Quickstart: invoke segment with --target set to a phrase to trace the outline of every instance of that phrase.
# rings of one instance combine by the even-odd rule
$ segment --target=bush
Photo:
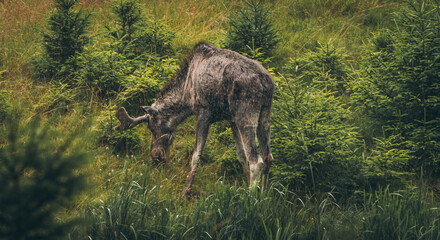
[[[78,1],[79,0],[55,0],[55,9],[52,13],[48,21],[48,31],[43,34],[43,46],[44,52],[34,60],[35,73],[37,77],[52,78],[70,74],[76,67],[75,56],[83,51],[84,46],[88,43],[88,37],[86,37],[87,28],[90,24],[89,15],[84,14],[82,10],[77,10],[74,8]]]
[[[340,96],[346,92],[349,80],[350,72],[345,62],[345,57],[336,47],[331,45],[331,42],[324,45],[319,44],[319,47],[312,51],[297,59],[291,59],[284,67],[284,69],[289,76],[294,77],[300,81],[303,86],[310,86],[322,90],[329,93],[333,92]]]
[[[361,137],[356,127],[349,122],[352,113],[340,103],[340,99],[314,88],[308,89],[294,82],[295,79],[283,78],[276,81],[278,86],[273,107],[272,128],[272,140],[271,144],[275,160],[272,175],[274,179],[295,188],[303,188],[304,184],[308,191],[312,189],[330,191],[334,188],[341,194],[353,192],[359,185],[359,174],[361,163]]]
[[[130,59],[137,58],[144,58],[144,54],[150,55],[165,56],[173,54],[173,50],[172,41],[175,37],[175,33],[169,30],[164,21],[149,19],[145,19],[138,2],[133,0],[125,0],[121,1],[114,1],[112,4],[112,12],[116,15],[115,28],[111,29],[108,27],[110,35],[116,40],[115,50]]]
[[[73,136],[65,137],[60,133],[52,131],[49,125],[40,126],[37,120],[27,125],[23,126],[17,116],[13,119],[9,119],[8,124],[1,127],[2,136],[5,136],[7,143],[0,146],[0,182],[1,186],[0,203],[0,239],[58,239],[66,237],[68,232],[74,223],[78,223],[78,219],[73,217],[62,222],[56,217],[61,209],[70,206],[70,201],[85,188],[85,176],[80,170],[87,159],[86,155],[81,151],[72,147]]]
[[[236,147],[235,141],[233,135],[230,125],[229,121],[223,121],[212,124],[210,128],[211,135],[208,139],[207,149],[213,156],[215,162],[219,162],[221,164],[220,173],[223,176],[225,176],[224,181],[229,182],[239,181],[240,182],[244,182],[246,178],[243,173],[242,167],[237,158]],[[202,153],[202,158],[203,158],[206,153]]]
[[[79,54],[77,58],[78,70],[75,78],[78,85],[82,86],[86,86],[93,95],[96,95],[101,98],[114,98],[123,89],[122,82],[124,78],[135,70],[131,63],[125,56],[108,48],[102,49],[96,48],[93,46],[88,46],[83,53]]]
[[[92,94],[92,99],[95,95],[101,99],[115,100],[122,105],[138,108],[140,104],[145,105],[150,104],[162,85],[168,80],[170,76],[177,68],[176,59],[166,55],[173,52],[170,40],[174,37],[173,32],[167,30],[166,24],[160,21],[145,20],[143,16],[138,2],[132,0],[112,1],[112,9],[116,19],[114,28],[107,27],[103,35],[97,37],[92,45],[86,46],[84,51],[75,58],[78,68],[75,77],[76,83],[80,86],[86,86]]]
[[[144,51],[158,56],[163,57],[169,56],[174,54],[174,48],[172,44],[173,39],[176,37],[176,33],[170,30],[169,31],[169,27],[164,20],[159,20],[148,18],[145,22],[143,27],[140,29],[140,33],[136,45],[138,49],[145,49]]]
[[[129,111],[139,110],[139,106],[147,106],[152,104],[154,100],[155,96],[159,91],[159,83],[157,78],[157,74],[153,73],[152,67],[145,69],[138,69],[132,74],[122,79],[121,83],[124,90],[119,93],[117,101],[122,105]]]
[[[409,144],[400,139],[399,134],[385,138],[374,138],[374,145],[369,150],[369,152],[364,153],[363,157],[365,158],[361,171],[363,177],[368,187],[374,189],[378,189],[381,187],[388,186],[392,188],[404,187],[407,184],[408,178],[411,174],[409,172],[409,163],[412,158],[411,154],[413,153],[403,145]]]
[[[125,38],[123,42],[127,43],[131,42],[135,37],[135,33],[139,26],[142,20],[141,10],[138,2],[131,0],[116,0],[112,2],[112,11],[116,16],[116,24],[118,27],[118,31],[110,32],[115,38],[120,39]]]
[[[412,155],[410,166],[413,172],[418,172],[421,166],[431,176],[437,176],[440,162],[440,119],[439,115],[440,109],[440,95],[438,54],[440,54],[440,41],[438,20],[440,16],[439,4],[433,1],[413,0],[406,3],[405,7],[396,14],[395,20],[398,26],[394,32],[386,32],[379,35],[373,40],[373,47],[365,59],[363,68],[359,74],[360,79],[352,84],[352,98],[361,112],[372,118],[375,124],[381,126],[385,133],[386,138],[391,136],[398,135],[402,141],[398,149],[411,151]]]
[[[257,49],[267,57],[271,56],[273,50],[279,42],[277,32],[270,18],[270,11],[263,5],[263,1],[259,0],[253,0],[249,1],[245,0],[246,8],[241,10],[235,15],[231,15],[229,22],[230,27],[229,27],[226,38],[226,47],[237,52],[246,53],[250,54],[249,49]]]

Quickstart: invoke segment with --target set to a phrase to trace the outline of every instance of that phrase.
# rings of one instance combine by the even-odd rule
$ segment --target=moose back
[[[121,130],[129,129],[143,122],[147,122],[152,133],[151,148],[151,156],[154,162],[164,162],[169,161],[169,148],[173,141],[175,131],[178,125],[191,115],[196,115],[197,119],[196,141],[191,163],[191,170],[188,175],[186,184],[181,195],[186,195],[190,190],[208,134],[209,126],[216,121],[225,120],[229,121],[235,139],[238,159],[242,166],[248,185],[254,185],[262,173],[263,185],[267,185],[269,170],[273,159],[270,148],[270,116],[274,86],[274,80],[267,70],[259,63],[230,50],[219,49],[206,43],[199,43],[193,49],[189,56],[180,69],[156,97],[156,101],[150,106],[142,108],[146,114],[136,118],[131,118],[123,107],[116,112],[116,116],[121,123],[116,129]],[[259,153],[256,141],[257,137],[259,144]]]

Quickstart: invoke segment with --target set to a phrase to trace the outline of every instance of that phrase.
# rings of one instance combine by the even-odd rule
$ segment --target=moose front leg
[[[192,156],[191,165],[191,170],[187,177],[187,180],[185,185],[181,194],[182,197],[187,195],[187,194],[191,189],[191,188],[196,172],[200,159],[200,157],[206,141],[209,129],[210,122],[208,113],[205,109],[205,111],[201,111],[201,112],[198,117],[196,135],[196,142],[194,151]]]

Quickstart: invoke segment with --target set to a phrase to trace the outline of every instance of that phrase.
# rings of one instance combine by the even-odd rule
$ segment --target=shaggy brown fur
[[[154,104],[143,108],[147,115],[136,118],[130,118],[122,107],[116,115],[122,124],[117,127],[122,130],[133,127],[142,122],[148,122],[148,127],[152,131],[151,154],[154,161],[159,162],[168,160],[168,151],[174,137],[175,130],[180,123],[190,115],[197,115],[197,129],[196,144],[191,163],[191,169],[184,189],[182,192],[183,196],[190,190],[208,133],[209,126],[214,122],[222,120],[229,120],[236,142],[238,159],[242,165],[249,185],[256,183],[261,172],[263,176],[263,182],[267,183],[270,165],[273,159],[270,149],[270,115],[274,86],[274,81],[270,74],[257,62],[232,51],[220,49],[206,43],[199,43],[194,48],[188,58],[177,73],[159,93]],[[258,152],[256,137],[259,142],[261,156]]]

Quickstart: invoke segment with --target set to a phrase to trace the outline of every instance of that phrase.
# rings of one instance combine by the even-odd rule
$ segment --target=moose
[[[121,130],[132,128],[141,123],[146,122],[152,133],[151,148],[151,156],[154,163],[161,163],[169,161],[169,148],[173,141],[176,128],[182,122],[191,115],[196,115],[197,122],[195,147],[191,161],[191,168],[181,195],[185,196],[190,191],[207,137],[209,128],[212,123],[223,120],[229,121],[235,140],[238,159],[243,168],[248,186],[252,186],[257,183],[261,173],[263,185],[267,184],[270,168],[273,158],[270,148],[270,117],[274,85],[274,80],[268,71],[259,63],[231,50],[221,49],[203,42],[196,45],[182,65],[179,70],[159,92],[154,103],[150,106],[140,107],[146,114],[136,118],[131,118],[122,106],[115,114],[121,124],[114,129]],[[256,141],[257,137],[261,154],[259,153]]]

